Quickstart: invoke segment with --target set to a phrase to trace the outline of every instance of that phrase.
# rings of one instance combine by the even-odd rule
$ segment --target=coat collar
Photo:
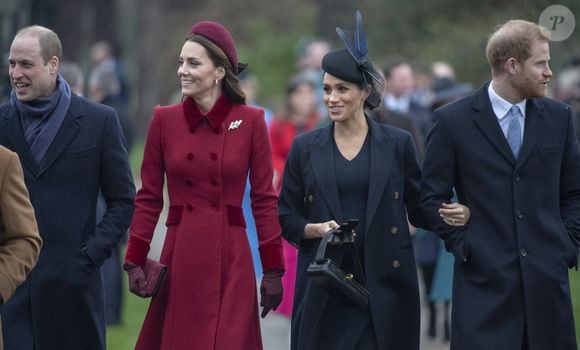
[[[3,124],[8,138],[13,146],[13,151],[19,154],[22,166],[31,174],[35,177],[40,176],[59,156],[74,137],[80,128],[78,118],[82,117],[82,108],[80,105],[80,98],[73,94],[71,98],[71,102],[62,124],[47,152],[40,163],[41,164],[37,164],[33,157],[28,144],[25,139],[18,110],[11,106],[9,106],[7,111],[4,116]]]
[[[370,135],[370,161],[369,194],[367,205],[367,209],[366,226],[365,231],[367,232],[378,207],[391,170],[393,158],[394,146],[392,137],[377,123],[370,118],[366,117]],[[334,170],[334,157],[333,132],[334,124],[332,123],[323,129],[311,143],[309,150],[311,157],[312,168],[322,193],[333,216],[336,221],[344,221],[349,218],[344,218],[341,209]]]
[[[205,114],[200,110],[195,100],[191,97],[187,97],[183,104],[183,109],[186,120],[190,128],[191,129],[195,130],[199,124],[203,119],[207,119],[214,129],[218,129],[221,125],[232,108],[234,104],[222,93],[210,111]]]
[[[488,87],[490,82],[486,82],[474,96],[472,107],[474,111],[474,121],[486,137],[505,159],[515,166],[522,165],[531,154],[541,135],[545,119],[544,110],[544,106],[540,98],[527,99],[526,108],[526,116],[522,148],[519,158],[516,160],[503,133],[492,108],[488,92]]]
[[[18,110],[8,103],[6,105],[7,110],[3,119],[3,127],[5,134],[11,145],[11,149],[18,154],[23,168],[27,170],[28,173],[35,174],[37,173],[38,167],[33,157],[28,144],[25,138],[20,119]]]

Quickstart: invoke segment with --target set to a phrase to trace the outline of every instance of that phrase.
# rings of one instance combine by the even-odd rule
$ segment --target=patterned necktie
[[[521,125],[519,119],[521,112],[517,106],[513,105],[510,109],[508,113],[508,118],[510,118],[507,134],[507,140],[514,155],[517,160],[521,147]]]

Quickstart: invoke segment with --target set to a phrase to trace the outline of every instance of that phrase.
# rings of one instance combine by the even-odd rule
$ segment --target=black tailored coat
[[[370,135],[370,172],[364,247],[365,256],[361,257],[364,263],[367,288],[370,292],[370,309],[379,348],[396,350],[419,349],[420,304],[414,255],[406,217],[407,209],[411,223],[417,226],[424,226],[424,221],[418,205],[419,193],[420,169],[412,137],[408,132],[386,125],[377,123],[367,118]],[[279,200],[279,214],[284,237],[298,247],[298,262],[292,322],[291,349],[296,350],[315,350],[322,327],[334,327],[341,330],[341,319],[350,316],[344,313],[333,318],[333,322],[323,324],[319,321],[327,302],[334,302],[325,291],[309,280],[306,273],[307,267],[314,259],[320,240],[302,240],[305,224],[334,220],[340,223],[350,219],[342,216],[334,172],[333,123],[324,128],[311,131],[296,137],[287,160]]]
[[[446,246],[456,257],[454,271],[451,350],[520,349],[525,329],[530,350],[576,350],[576,344],[567,268],[577,265],[580,236],[580,159],[570,108],[565,104],[546,98],[529,99],[526,105],[524,137],[519,159],[515,159],[493,111],[486,84],[473,95],[436,110],[433,127],[429,136],[421,193],[421,203],[433,230],[445,240]],[[442,225],[436,212],[441,203],[451,198],[454,186],[460,202],[471,209],[471,220],[462,229]]]
[[[122,135],[117,116],[112,108],[93,103],[73,94],[68,112],[52,144],[39,166],[34,160],[23,134],[19,113],[8,102],[0,107],[0,143],[19,154],[31,200],[34,207],[40,233],[44,243],[36,266],[29,275],[25,283],[18,288],[13,298],[0,308],[6,349],[19,350],[94,350],[105,349],[105,331],[102,276],[99,268],[126,232],[131,219],[135,190]],[[100,188],[107,204],[107,209],[102,220],[96,225],[96,205]]]

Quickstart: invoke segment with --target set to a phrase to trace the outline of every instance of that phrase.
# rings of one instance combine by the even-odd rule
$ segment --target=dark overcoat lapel
[[[13,146],[14,151],[20,155],[22,165],[27,169],[34,178],[38,177],[49,168],[52,163],[60,156],[68,144],[72,141],[79,130],[80,126],[77,118],[81,117],[80,107],[77,99],[73,99],[61,126],[53,142],[45,155],[39,164],[36,164],[25,138],[18,112],[14,107],[10,106],[9,110],[4,119],[4,125],[7,132],[6,134]]]
[[[544,129],[544,125],[546,118],[544,114],[544,107],[542,102],[537,99],[527,100],[524,135],[522,147],[518,161],[518,167],[525,163],[536,147]]]
[[[367,119],[369,127],[371,140],[370,153],[370,172],[367,208],[367,212],[365,232],[369,232],[369,227],[375,215],[380,203],[387,182],[390,176],[393,159],[390,155],[394,154],[394,146],[393,139],[387,136],[377,124]]]
[[[73,99],[67,113],[59,130],[47,152],[41,161],[39,167],[38,176],[42,175],[62,153],[66,147],[74,138],[77,134],[80,128],[79,122],[77,119],[81,117],[80,108],[77,99]]]
[[[38,166],[35,161],[30,150],[30,147],[26,141],[20,120],[18,111],[13,107],[7,104],[6,107],[8,109],[4,116],[3,124],[6,131],[6,136],[12,145],[12,150],[19,154],[20,160],[22,165],[25,170],[25,175],[27,172],[36,177],[38,170]]]
[[[333,131],[333,125],[328,125],[318,136],[309,147],[310,156],[312,161],[312,169],[323,196],[333,216],[337,222],[344,220],[342,213],[338,195],[335,175],[334,154],[334,143],[332,135]]]
[[[393,153],[393,141],[380,129],[376,123],[372,122],[367,118],[370,134],[370,161],[371,165],[369,183],[369,195],[367,205],[367,214],[365,231],[367,231],[379,205],[386,183],[388,180],[393,158],[384,156]],[[334,147],[332,135],[334,126],[330,125],[323,130],[315,140],[309,149],[312,161],[312,168],[323,195],[331,212],[337,221],[344,221],[348,219],[343,217],[339,200],[334,169]]]
[[[520,157],[516,160],[503,133],[491,106],[487,92],[487,87],[474,96],[473,107],[475,113],[473,117],[475,123],[504,158],[513,165],[518,167],[523,164],[533,151],[542,133],[543,125],[545,118],[542,113],[543,106],[540,100],[528,100],[526,107],[526,111],[524,135]]]

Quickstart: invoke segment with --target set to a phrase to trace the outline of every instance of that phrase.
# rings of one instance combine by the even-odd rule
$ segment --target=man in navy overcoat
[[[12,43],[9,58],[9,75],[12,87],[11,100],[0,107],[0,144],[18,153],[44,244],[36,267],[10,300],[0,310],[6,349],[19,350],[100,350],[105,348],[104,295],[100,267],[118,243],[129,226],[133,207],[134,187],[120,125],[113,109],[89,101],[71,93],[70,88],[58,73],[62,50],[58,36],[51,30],[37,25],[19,30]],[[108,205],[103,220],[96,224],[96,206],[100,189]]]
[[[429,136],[421,190],[421,203],[432,228],[445,242],[447,249],[455,254],[451,350],[525,349],[534,350],[576,350],[576,342],[568,276],[568,269],[577,265],[580,236],[580,156],[569,106],[545,97],[548,82],[552,74],[548,63],[550,58],[547,31],[531,22],[515,20],[504,24],[490,37],[486,51],[492,70],[492,80],[473,95],[436,110],[433,125]],[[471,220],[466,226],[457,228],[442,224],[437,211],[441,204],[451,199],[454,186],[461,202],[471,209]]]

